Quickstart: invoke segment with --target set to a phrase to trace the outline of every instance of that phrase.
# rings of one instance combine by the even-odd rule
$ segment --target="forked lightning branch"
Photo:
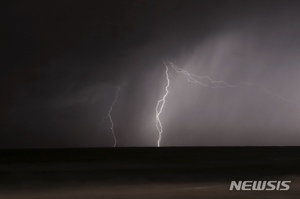
[[[233,85],[230,84],[223,81],[221,81],[215,80],[208,76],[200,76],[190,73],[187,71],[183,69],[178,67],[174,64],[170,62],[168,66],[164,61],[165,70],[165,74],[166,82],[165,91],[162,98],[158,100],[156,107],[156,126],[158,133],[157,147],[161,146],[162,137],[164,130],[162,122],[160,117],[166,104],[168,95],[170,91],[169,90],[169,86],[170,88],[171,81],[169,77],[169,67],[173,69],[178,73],[186,76],[187,80],[189,83],[193,83],[197,85],[207,87],[212,89],[221,88],[235,88],[239,86],[239,85],[243,85],[255,87],[262,90],[263,91],[267,94],[278,99],[288,103],[293,103],[292,101],[281,96],[275,93],[274,93],[265,87],[261,85],[252,83],[244,82],[240,82],[239,84]],[[205,82],[202,80],[206,80]]]

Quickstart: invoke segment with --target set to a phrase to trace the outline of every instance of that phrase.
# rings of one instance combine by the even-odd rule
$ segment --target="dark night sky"
[[[164,128],[162,146],[277,145],[300,145],[300,77],[300,4],[296,1],[240,1],[206,1],[176,0],[156,1],[144,0],[91,1],[75,0],[45,1],[32,0],[30,1],[9,1],[1,6],[1,89],[0,108],[1,112],[0,131],[0,148],[47,147],[113,147],[113,140],[108,119],[100,125],[102,118],[106,116],[115,94],[116,88],[120,87],[119,97],[113,108],[112,114],[118,146],[156,146],[158,135],[155,125],[155,109],[157,101],[163,96],[166,83],[164,61],[171,61],[179,67],[198,75],[208,75],[213,79],[225,81],[239,86],[235,88],[212,89],[188,83],[186,77],[170,69],[170,90],[161,118]],[[248,82],[260,85],[270,90],[274,95],[265,92],[262,87],[245,85],[240,82]],[[293,102],[286,102],[275,95],[281,96]]]

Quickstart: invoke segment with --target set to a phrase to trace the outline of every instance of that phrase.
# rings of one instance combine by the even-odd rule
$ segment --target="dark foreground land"
[[[150,198],[194,199],[209,198],[300,198],[300,147],[176,147],[172,148],[100,148],[78,149],[34,149],[0,150],[0,198],[20,199],[25,198],[50,198],[61,199],[70,198],[74,199],[89,198],[109,199],[114,198]],[[287,180],[292,181],[290,191],[229,191],[230,180]]]

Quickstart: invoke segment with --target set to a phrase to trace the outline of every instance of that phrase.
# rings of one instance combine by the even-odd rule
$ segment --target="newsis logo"
[[[291,181],[231,181],[230,187],[229,190],[231,191],[235,190],[238,191],[287,191],[290,189],[290,185]]]

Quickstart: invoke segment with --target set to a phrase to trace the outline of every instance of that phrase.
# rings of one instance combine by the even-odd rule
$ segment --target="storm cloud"
[[[140,0],[103,2],[96,1],[32,1],[9,3],[2,8],[1,20],[3,24],[4,39],[1,48],[3,52],[1,83],[1,121],[0,148],[29,147],[113,147],[113,138],[110,131],[109,121],[100,122],[107,114],[114,98],[116,89],[120,87],[119,97],[113,108],[112,114],[118,146],[156,146],[158,134],[155,124],[155,109],[157,102],[163,95],[166,84],[165,67],[164,63],[173,63],[180,68],[196,75],[206,75],[215,80],[223,81],[236,86],[225,88],[209,88],[190,83],[185,76],[169,68],[170,83],[169,92],[161,117],[164,128],[161,146],[215,146],[232,145],[237,146],[254,145],[299,145],[300,92],[299,88],[300,60],[300,42],[299,3],[295,1],[155,1]]]

